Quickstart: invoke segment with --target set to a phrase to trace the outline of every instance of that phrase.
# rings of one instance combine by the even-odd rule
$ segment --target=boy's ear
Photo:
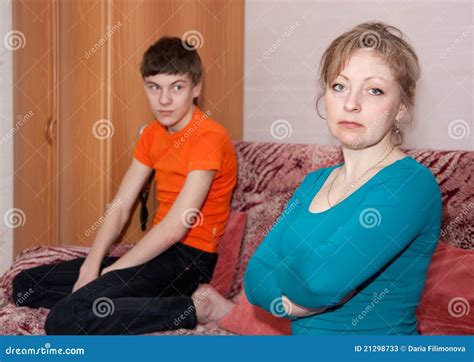
[[[195,85],[193,86],[192,91],[193,98],[198,98],[201,92],[202,86],[202,81],[200,81]]]

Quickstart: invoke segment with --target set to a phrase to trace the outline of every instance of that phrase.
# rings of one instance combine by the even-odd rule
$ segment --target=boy
[[[125,175],[103,223],[87,257],[51,265],[42,266],[24,271],[13,280],[13,296],[32,288],[33,292],[26,302],[27,306],[52,308],[46,320],[45,329],[47,334],[138,334],[182,328],[194,329],[197,323],[195,306],[191,296],[200,284],[210,281],[217,259],[217,245],[229,217],[232,191],[236,182],[237,163],[231,140],[225,128],[209,118],[194,104],[201,91],[202,66],[198,53],[179,38],[163,37],[145,52],[141,66],[141,71],[147,97],[152,111],[157,118],[143,130],[136,146],[132,163]],[[159,205],[151,229],[136,245],[120,258],[105,256],[128,219],[135,200],[154,169]]]

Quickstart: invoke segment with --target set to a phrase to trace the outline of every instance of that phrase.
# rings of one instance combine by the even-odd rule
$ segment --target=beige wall
[[[12,81],[12,51],[6,48],[4,44],[4,38],[11,29],[11,1],[0,0],[0,171],[0,276],[10,266],[12,255],[12,240],[13,230],[8,226],[8,221],[5,224],[5,215],[8,220],[9,210],[13,207],[13,138],[8,136],[12,128],[13,110],[13,105],[12,96],[13,92]]]
[[[246,0],[245,29],[244,140],[274,141],[297,143],[336,144],[327,131],[324,121],[317,116],[314,108],[316,75],[318,63],[324,50],[337,35],[359,23],[370,20],[380,20],[397,26],[406,34],[418,53],[421,62],[423,75],[418,84],[418,93],[414,121],[406,131],[405,147],[416,148],[457,149],[474,149],[473,100],[473,48],[474,40],[473,3],[469,1],[349,1],[292,1]]]

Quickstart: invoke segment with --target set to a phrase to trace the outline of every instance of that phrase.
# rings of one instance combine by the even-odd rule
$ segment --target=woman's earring
[[[400,145],[403,143],[403,137],[404,139],[403,133],[400,127],[400,120],[398,119],[396,119],[396,121],[394,125],[393,126],[393,132],[395,136],[395,145],[399,146]]]
[[[398,119],[396,119],[396,122],[394,127],[394,131],[398,136],[401,132],[400,125],[400,120]]]

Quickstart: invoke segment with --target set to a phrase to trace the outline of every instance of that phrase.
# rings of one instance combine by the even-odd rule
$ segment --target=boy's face
[[[177,75],[163,74],[157,74],[157,75],[145,77],[145,90],[151,109],[159,123],[166,127],[171,134],[183,129],[192,117],[193,103],[193,99],[199,96],[201,89],[201,82],[193,86],[191,78],[187,75],[175,74]]]

